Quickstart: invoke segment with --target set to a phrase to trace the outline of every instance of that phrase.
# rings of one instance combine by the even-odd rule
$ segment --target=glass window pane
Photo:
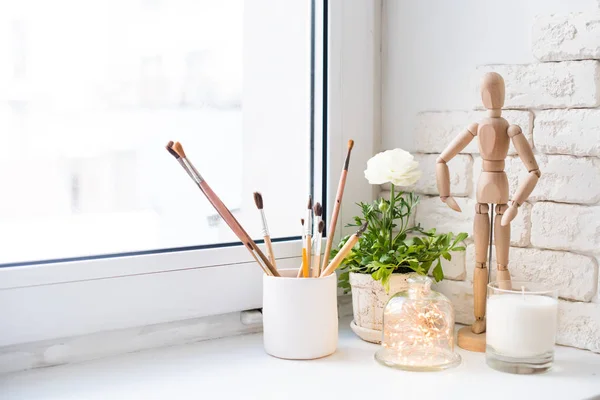
[[[231,242],[238,241],[184,171],[163,147],[170,139],[182,142],[191,161],[253,237],[261,238],[259,219],[251,192],[262,191],[272,237],[298,236],[309,190],[310,88],[310,1],[174,0],[16,0],[0,2],[0,139],[4,145],[0,147],[0,264]]]

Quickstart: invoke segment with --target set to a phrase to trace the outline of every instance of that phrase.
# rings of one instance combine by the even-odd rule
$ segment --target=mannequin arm
[[[461,209],[455,200],[450,194],[450,175],[447,163],[453,158],[469,144],[477,134],[478,126],[477,124],[471,124],[466,130],[456,137],[440,155],[436,161],[436,177],[437,185],[441,200],[454,210],[461,213]]]
[[[536,185],[541,174],[532,150],[530,146],[519,127],[515,125],[511,125],[508,130],[508,133],[522,162],[527,169],[529,173],[525,181],[520,184],[513,198],[509,203],[509,207],[502,217],[501,225],[506,227],[515,218],[518,212],[518,208],[529,197]]]

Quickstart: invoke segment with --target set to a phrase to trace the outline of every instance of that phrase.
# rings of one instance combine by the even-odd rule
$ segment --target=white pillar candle
[[[556,299],[547,296],[527,294],[500,294],[490,296],[487,301],[487,345],[492,347],[497,354],[517,358],[538,356],[553,351],[557,326],[557,317],[558,303]]]

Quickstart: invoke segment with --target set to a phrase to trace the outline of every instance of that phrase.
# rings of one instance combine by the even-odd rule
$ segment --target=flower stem
[[[395,186],[392,182],[391,184],[390,199],[390,206],[388,211],[389,213],[389,249],[387,250],[392,250],[393,248],[393,239],[392,228],[394,219],[393,216],[394,211],[395,207]]]

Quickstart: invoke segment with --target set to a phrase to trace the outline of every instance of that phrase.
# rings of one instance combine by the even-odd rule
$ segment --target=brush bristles
[[[324,231],[325,225],[325,223],[322,219],[320,222],[319,220],[318,228],[318,232],[321,233]]]
[[[307,209],[312,209],[313,207],[312,197],[313,196],[309,195],[308,203],[307,205]]]
[[[322,206],[319,202],[316,202],[314,208],[314,212],[315,216],[320,217],[322,216],[323,209]]]
[[[368,222],[365,222],[359,229],[355,234],[359,237],[365,232],[368,226]]]
[[[261,210],[263,209],[263,199],[261,193],[257,192],[254,192],[253,194],[255,203],[258,209]]]
[[[172,146],[170,146],[172,150],[174,150],[181,158],[185,158],[186,156],[186,155],[182,146],[179,142],[175,142]]]
[[[354,141],[353,140],[349,140],[348,143],[348,148],[345,160],[343,169],[347,171],[349,167],[350,157],[352,149],[354,145]]]
[[[173,143],[172,141],[169,141],[167,145],[165,147],[169,153],[177,159],[178,159],[181,157],[172,149]]]

